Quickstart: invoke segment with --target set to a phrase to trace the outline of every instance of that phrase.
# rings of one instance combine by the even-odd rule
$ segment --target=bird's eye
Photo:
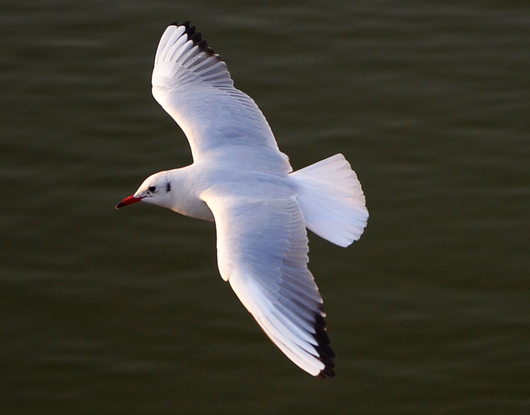
[[[156,186],[151,186],[147,189],[151,192],[156,192]]]

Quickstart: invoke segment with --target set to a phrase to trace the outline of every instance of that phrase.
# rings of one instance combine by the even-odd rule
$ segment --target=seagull
[[[168,208],[183,215],[215,222],[217,238],[217,261],[221,279],[228,282],[239,299],[273,343],[294,363],[309,374],[324,379],[335,376],[334,354],[327,333],[322,298],[308,266],[308,238],[306,228],[336,245],[346,247],[359,239],[367,223],[368,215],[364,194],[357,176],[343,155],[337,154],[294,172],[287,156],[280,151],[269,124],[256,104],[248,95],[235,88],[226,64],[209,46],[195,27],[187,23],[169,25],[162,36],[156,52],[152,77],[152,92],[155,99],[183,130],[191,148],[193,163],[188,166],[156,173],[147,178],[133,195],[126,198],[116,205],[117,209],[140,201]]]

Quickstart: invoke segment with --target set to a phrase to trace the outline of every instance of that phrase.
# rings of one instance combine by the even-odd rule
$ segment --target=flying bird
[[[337,154],[294,172],[287,156],[279,150],[276,140],[262,112],[248,95],[235,88],[226,64],[207,44],[195,27],[187,22],[183,24],[172,23],[163,33],[155,55],[152,79],[152,92],[154,97],[179,125],[188,139],[193,158],[192,165],[156,173],[147,178],[134,194],[116,205],[116,209],[138,202],[156,204],[187,216],[215,222],[217,238],[217,258],[220,276],[228,282],[242,303],[276,346],[293,362],[311,375],[323,378],[334,376],[334,354],[327,334],[322,298],[308,266],[308,240],[306,228],[338,246],[345,247],[359,239],[367,223],[368,213],[361,185],[350,165],[342,154]]]

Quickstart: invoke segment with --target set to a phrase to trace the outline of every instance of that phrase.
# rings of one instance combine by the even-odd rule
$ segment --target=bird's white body
[[[321,297],[308,267],[308,245],[306,226],[322,237],[340,246],[348,246],[362,235],[368,217],[364,195],[357,177],[344,157],[338,154],[293,173],[286,155],[280,152],[272,132],[263,115],[251,98],[234,87],[225,64],[207,45],[188,23],[168,26],[162,37],[156,55],[152,81],[154,97],[183,129],[190,143],[194,160],[191,166],[157,173],[147,178],[134,195],[124,200],[117,207],[140,201],[160,205],[187,216],[215,221],[217,234],[218,267],[222,278],[230,283],[237,296],[271,339],[293,362],[312,375],[322,377],[333,376],[334,358],[326,331]]]

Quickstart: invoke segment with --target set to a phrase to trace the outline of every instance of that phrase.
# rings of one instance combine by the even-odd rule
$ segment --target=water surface
[[[222,413],[447,414],[526,414],[530,409],[529,296],[529,123],[530,10],[524,2],[449,3],[427,2],[272,1],[262,5],[233,1],[175,3],[167,1],[79,2],[56,1],[2,2],[0,21],[0,123],[0,175],[5,188],[1,199],[0,306],[2,321],[0,404],[5,414],[214,414]],[[117,212],[112,207],[155,171],[185,165],[192,160],[184,135],[150,95],[150,75],[156,45],[168,22],[192,20],[227,63],[237,86],[253,97],[268,118],[280,146],[297,169],[340,151],[348,158],[363,183],[371,216],[364,237],[345,251],[310,234],[311,267],[325,299],[330,336],[338,356],[336,378],[322,383],[293,366],[267,339],[216,272],[214,226],[151,206],[136,206]]]

